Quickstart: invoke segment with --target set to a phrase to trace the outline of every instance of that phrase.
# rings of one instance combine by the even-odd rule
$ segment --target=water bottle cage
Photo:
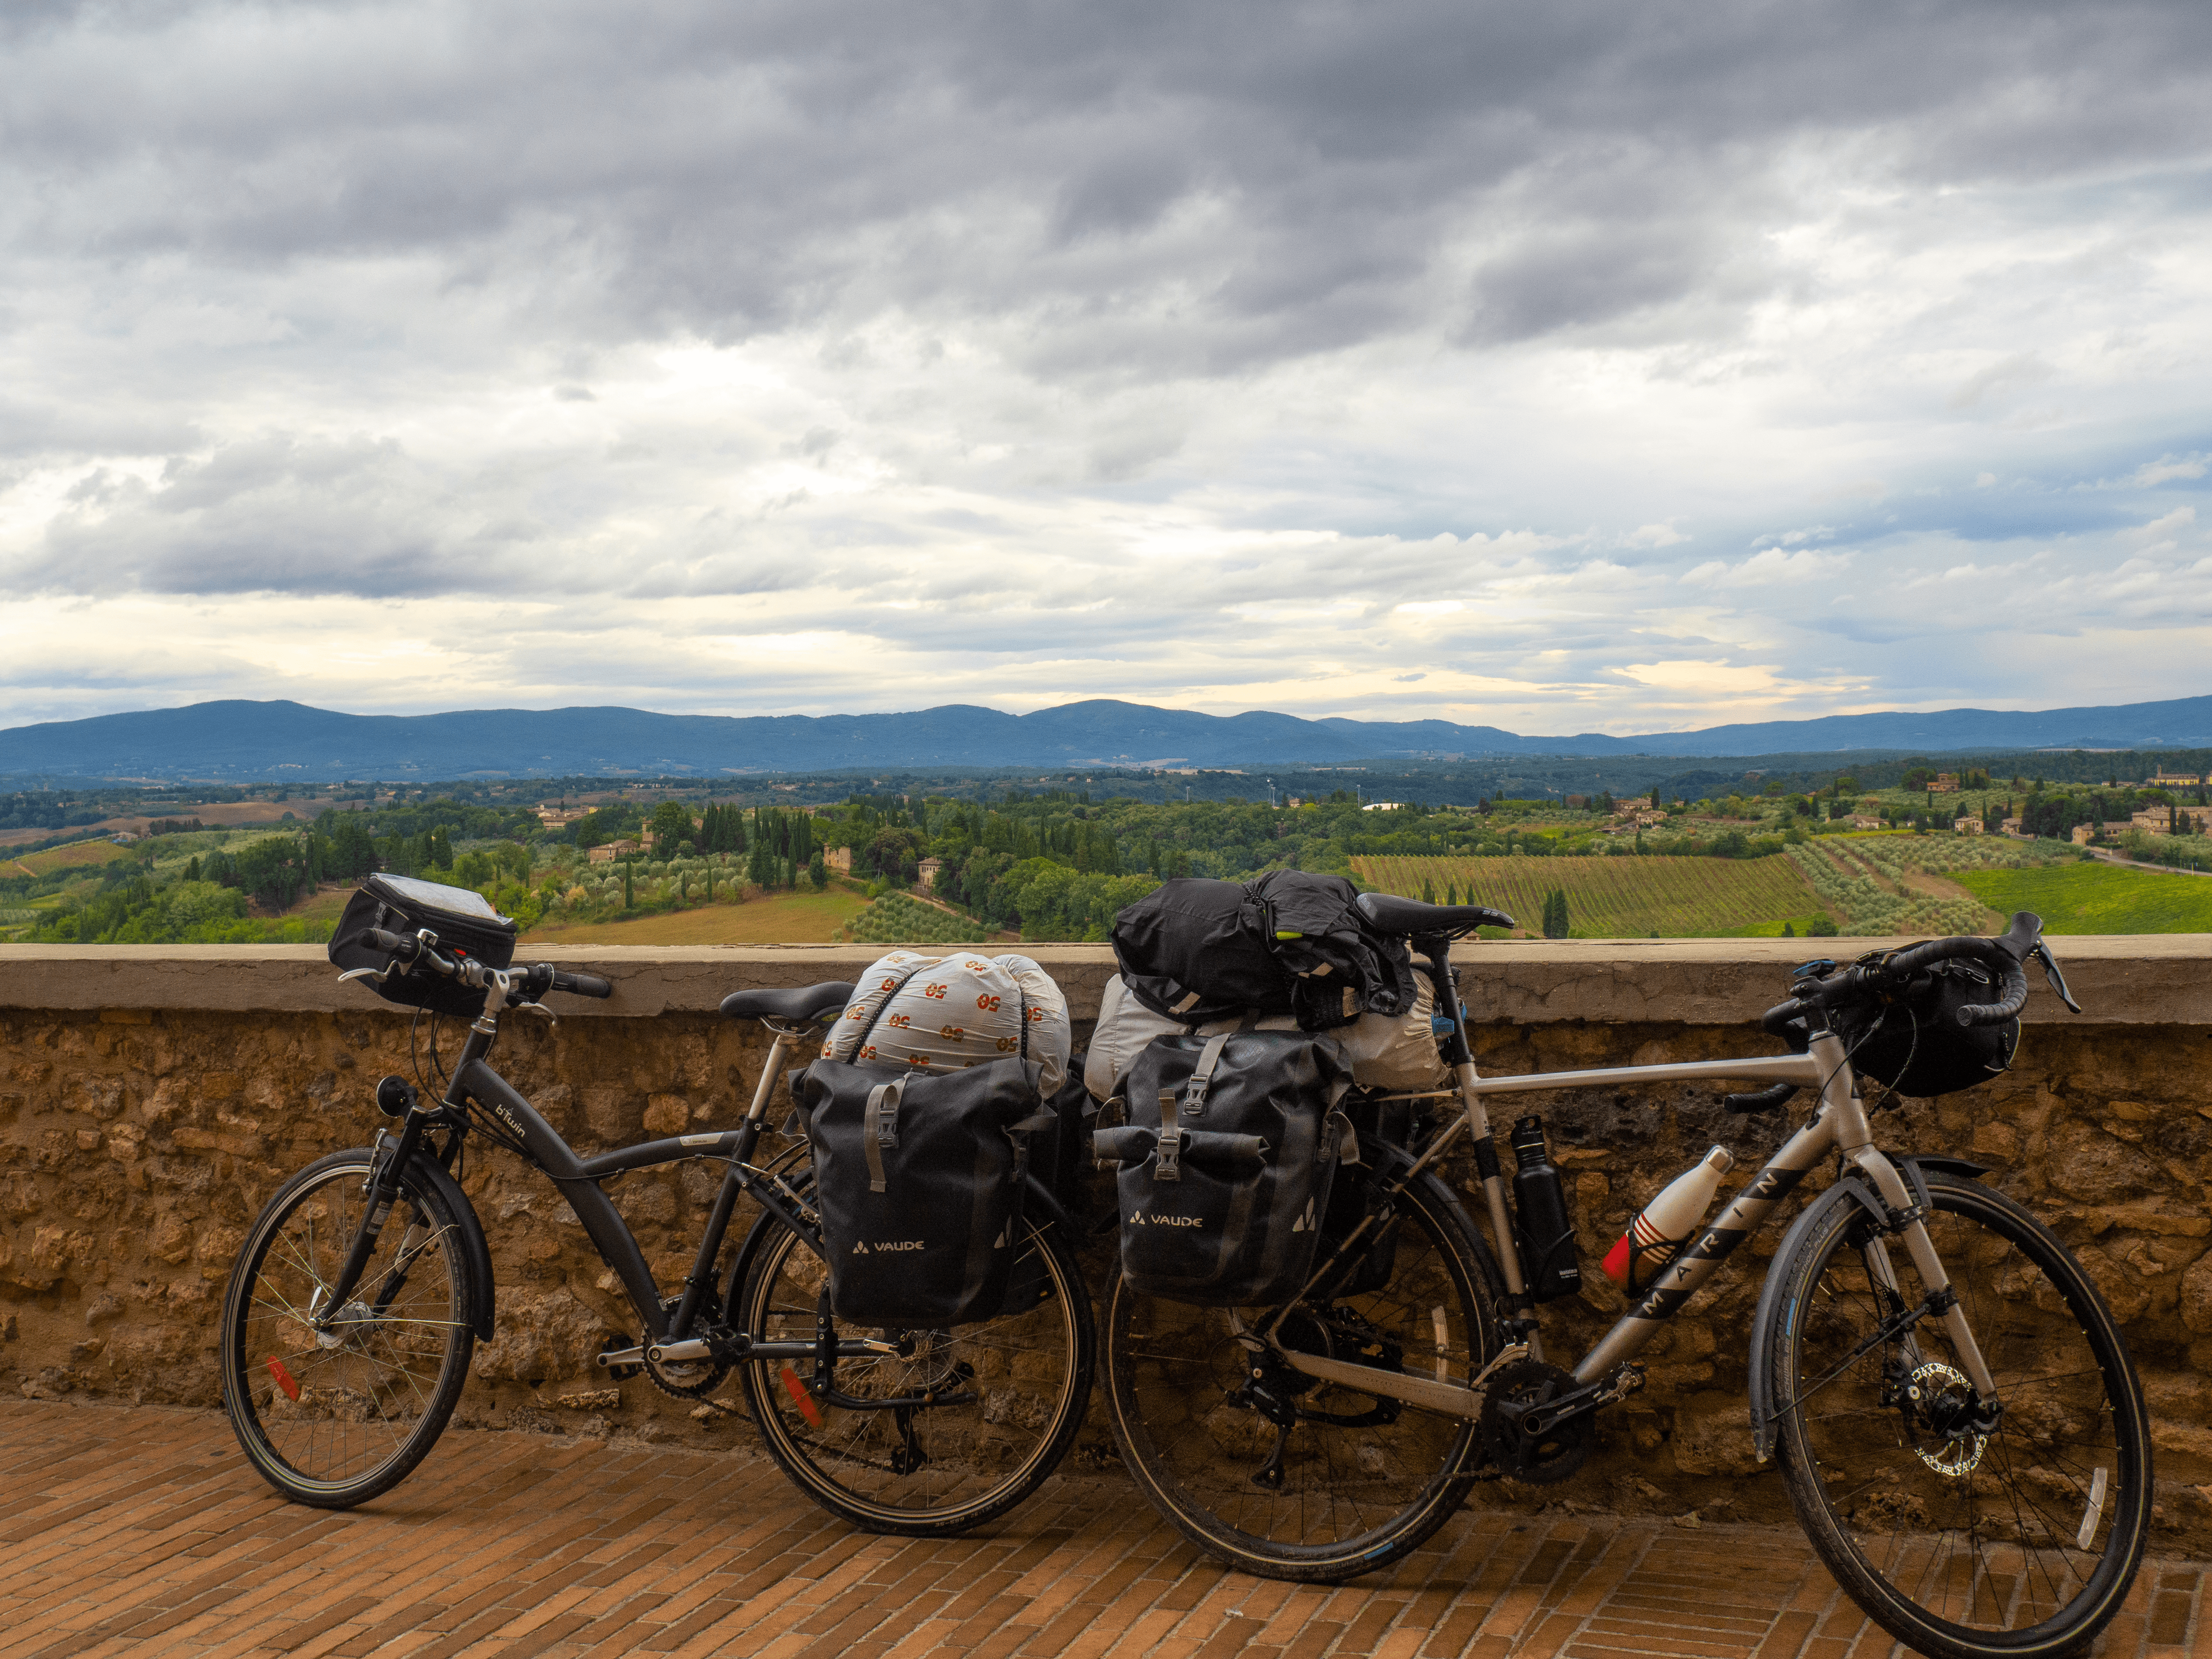
[[[1656,1285],[1659,1278],[1676,1260],[1691,1241],[1693,1234],[1677,1239],[1662,1239],[1656,1243],[1640,1249],[1632,1246],[1628,1267],[1626,1293],[1632,1297],[1647,1294]],[[1638,1269],[1646,1254],[1658,1255],[1656,1265],[1652,1267],[1649,1275],[1639,1281]]]

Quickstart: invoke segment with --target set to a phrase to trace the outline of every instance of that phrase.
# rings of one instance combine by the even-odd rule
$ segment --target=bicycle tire
[[[1928,1170],[1929,1234],[1996,1383],[2002,1410],[1990,1432],[1978,1436],[1954,1413],[1967,1395],[1963,1372],[1938,1320],[1920,1322],[1918,1363],[1907,1364],[1894,1339],[1852,1360],[1847,1357],[1880,1317],[1863,1251],[1875,1233],[1857,1206],[1842,1206],[1782,1263],[1782,1322],[1770,1367],[1786,1486],[1802,1524],[1828,1570],[1869,1616],[1903,1644],[1938,1659],[2044,1659],[2083,1648],[2120,1609],[2143,1553],[2152,1500],[2150,1429],[2141,1387],[2109,1310],[2086,1273],[2057,1237],[2020,1206],[1979,1182]],[[1892,1246],[1901,1287],[1915,1284],[1905,1250]]]
[[[952,1382],[952,1400],[911,1411],[846,1409],[816,1397],[811,1361],[749,1361],[739,1366],[742,1398],[771,1455],[799,1489],[823,1508],[869,1533],[935,1538],[965,1533],[1006,1514],[1051,1476],[1081,1428],[1095,1364],[1096,1333],[1091,1303],[1070,1247],[1056,1229],[1024,1217],[1015,1249],[1014,1283],[1042,1294],[1000,1318],[939,1331],[902,1332],[834,1322],[839,1338],[865,1335],[908,1342],[908,1355],[838,1361],[833,1385],[849,1399],[909,1397]],[[744,1287],[732,1297],[737,1328],[757,1340],[813,1340],[829,1279],[817,1244],[772,1214],[763,1217],[734,1273]],[[961,1387],[954,1367],[972,1366],[974,1388]],[[915,1449],[924,1461],[902,1467]]]
[[[412,1170],[401,1173],[399,1194],[350,1304],[362,1313],[343,1333],[315,1334],[307,1322],[353,1243],[374,1153],[361,1148],[329,1154],[290,1176],[264,1206],[243,1244],[227,1286],[221,1322],[222,1399],[236,1437],[257,1471],[288,1499],[320,1508],[347,1509],[386,1492],[419,1465],[445,1428],[465,1384],[476,1337],[467,1321],[477,1292],[456,1220],[435,1188]]]
[[[1109,1299],[1104,1360],[1112,1427],[1125,1465],[1158,1510],[1195,1544],[1231,1565],[1261,1576],[1306,1582],[1334,1582],[1388,1565],[1414,1549],[1458,1510],[1485,1460],[1479,1425],[1285,1373],[1277,1382],[1301,1389],[1299,1420],[1284,1438],[1280,1485],[1255,1483],[1254,1466],[1274,1450],[1279,1431],[1243,1395],[1251,1365],[1233,1335],[1229,1316],[1237,1311],[1248,1328],[1272,1321],[1274,1310],[1203,1308],[1143,1296],[1118,1278]],[[1383,1289],[1295,1310],[1285,1328],[1330,1346],[1340,1337],[1391,1343],[1404,1363],[1435,1366],[1436,1375],[1465,1385],[1498,1352],[1500,1281],[1488,1252],[1448,1188],[1425,1173],[1410,1182],[1398,1200],[1401,1226],[1392,1275]],[[1368,1168],[1385,1168],[1386,1149],[1362,1139]]]

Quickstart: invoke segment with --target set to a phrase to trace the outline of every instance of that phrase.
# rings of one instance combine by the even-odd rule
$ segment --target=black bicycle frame
[[[400,1189],[401,1174],[417,1156],[429,1155],[450,1167],[469,1127],[467,1111],[471,1103],[493,1115],[519,1142],[527,1161],[554,1182],[601,1257],[622,1282],[649,1346],[687,1336],[714,1288],[715,1267],[739,1197],[748,1194],[810,1243],[809,1218],[798,1195],[770,1171],[754,1168],[749,1161],[758,1143],[773,1086],[799,1032],[779,1026],[751,1105],[738,1128],[653,1139],[588,1158],[580,1157],[524,1096],[487,1063],[504,1004],[504,990],[494,982],[484,1012],[474,1022],[438,1106],[414,1105],[395,1136],[380,1136],[365,1215],[318,1323],[328,1323],[352,1297]],[[599,1183],[629,1171],[696,1158],[720,1160],[728,1166],[677,1306],[670,1312],[633,1233]],[[452,1133],[441,1149],[429,1137],[442,1127]],[[811,1355],[814,1344],[801,1344],[792,1357]]]

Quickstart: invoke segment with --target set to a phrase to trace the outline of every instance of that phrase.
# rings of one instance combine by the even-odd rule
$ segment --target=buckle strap
[[[1230,1034],[1223,1034],[1209,1038],[1190,1077],[1184,1114],[1190,1118],[1196,1119],[1203,1115],[1205,1103],[1212,1080]]]
[[[886,1173],[882,1153],[884,1146],[897,1146],[896,1115],[902,1103],[906,1078],[902,1076],[870,1090],[864,1113],[864,1150],[870,1176],[870,1191],[876,1193],[886,1192]]]

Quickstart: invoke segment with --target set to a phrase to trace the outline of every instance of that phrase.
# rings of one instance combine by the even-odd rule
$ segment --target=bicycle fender
[[[1764,1280],[1753,1318],[1749,1354],[1749,1413],[1756,1458],[1761,1464],[1771,1461],[1776,1437],[1775,1414],[1770,1380],[1772,1348],[1780,1315],[1785,1268],[1802,1240],[1837,1207],[1856,1203],[1879,1224],[1886,1224],[1887,1212],[1880,1196],[1862,1176],[1848,1173],[1807,1206],[1779,1241],[1771,1267]]]
[[[1892,1156],[1892,1161],[1902,1169],[1917,1168],[1978,1180],[1983,1176],[1990,1172],[1992,1167],[1971,1159],[1947,1154],[1900,1154]],[[1926,1193],[1917,1192],[1923,1202],[1926,1202]],[[1923,1183],[1915,1182],[1916,1189]]]
[[[470,1326],[480,1340],[489,1342],[494,1335],[495,1305],[493,1267],[485,1235],[476,1211],[463,1188],[442,1164],[425,1151],[414,1158],[410,1169],[437,1191],[453,1214],[475,1292],[468,1315]]]

